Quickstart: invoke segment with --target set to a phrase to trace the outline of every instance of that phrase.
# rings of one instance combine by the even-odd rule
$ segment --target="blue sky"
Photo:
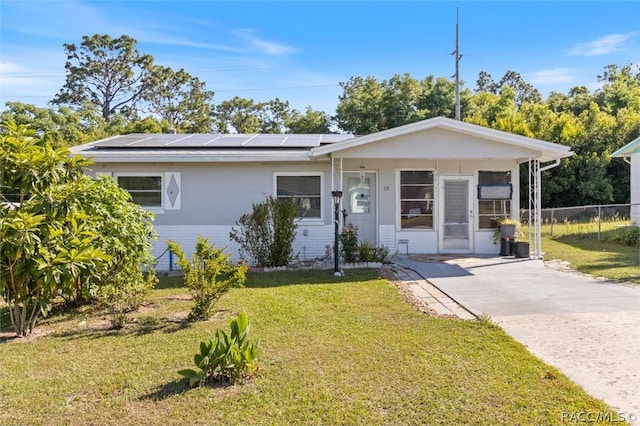
[[[608,64],[640,64],[640,1],[534,1],[456,1],[254,1],[218,1],[0,0],[0,110],[6,101],[19,101],[45,107],[65,82],[63,43],[81,43],[83,35],[108,34],[115,38],[125,33],[137,40],[139,52],[153,55],[157,64],[185,70],[207,84],[207,89],[215,91],[214,104],[238,96],[259,102],[278,98],[289,101],[292,108],[303,111],[307,106],[333,114],[342,90],[338,84],[354,76],[374,76],[381,80],[406,72],[418,79],[431,75],[449,78],[455,73],[454,62],[456,8],[459,14],[460,75],[465,87],[473,89],[480,71],[489,72],[497,82],[509,69],[518,72],[545,96],[553,90],[565,93],[573,86],[584,85],[593,91],[598,87],[597,78]]]

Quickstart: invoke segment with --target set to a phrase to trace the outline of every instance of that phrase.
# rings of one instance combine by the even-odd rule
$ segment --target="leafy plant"
[[[246,280],[247,265],[241,264],[234,264],[230,262],[230,256],[226,255],[214,245],[208,243],[208,239],[198,236],[192,261],[188,259],[179,244],[173,241],[168,241],[169,247],[178,258],[178,263],[184,274],[184,279],[193,296],[194,304],[190,313],[190,320],[202,320],[207,319],[211,316],[215,303],[230,289],[236,287],[243,287]]]
[[[0,248],[0,296],[7,302],[12,326],[18,336],[25,336],[32,332],[38,318],[51,310],[53,299],[60,294],[69,294],[89,288],[88,284],[100,277],[113,262],[114,258],[100,248],[96,224],[102,219],[86,213],[80,199],[85,182],[91,179],[83,174],[83,169],[91,163],[77,156],[72,157],[66,148],[55,149],[46,143],[39,143],[32,132],[25,127],[9,122],[2,126],[0,137]]]
[[[240,245],[240,255],[254,265],[260,267],[268,267],[287,266],[294,258],[292,245],[296,235],[297,226],[295,220],[299,213],[299,208],[293,198],[280,198],[268,197],[266,201],[262,203],[254,204],[252,213],[243,215],[236,223],[241,228],[237,229],[233,228],[229,237]]]
[[[640,245],[640,227],[636,226],[628,226],[616,229],[612,232],[603,234],[603,241],[607,241],[624,245],[631,246],[631,247]]]
[[[494,243],[496,243],[506,236],[503,233],[503,225],[511,225],[515,227],[514,236],[516,238],[522,237],[521,227],[521,223],[519,220],[507,217],[499,218],[494,220],[496,224],[494,230],[493,239]]]
[[[213,339],[200,342],[199,351],[194,357],[195,369],[185,369],[177,372],[182,376],[188,378],[191,387],[197,385],[202,386],[209,381],[221,382],[226,381],[235,384],[248,377],[258,369],[256,362],[258,342],[250,342],[247,338],[249,327],[248,315],[243,311],[236,319],[228,318],[230,329],[230,334],[218,328]]]
[[[157,282],[157,277],[153,269],[143,272],[136,268],[128,268],[122,270],[114,277],[110,284],[102,287],[99,297],[100,301],[109,311],[112,328],[119,329],[125,326],[128,321],[127,313],[131,312],[140,307]]]
[[[369,242],[366,241],[361,243],[358,248],[359,258],[358,257],[359,262],[383,262],[387,257],[389,253],[389,249],[386,247],[375,247]]]
[[[113,328],[121,328],[126,322],[126,314],[138,308],[144,301],[158,280],[153,265],[154,259],[151,243],[157,236],[152,223],[153,215],[131,200],[130,194],[118,185],[116,181],[109,176],[99,176],[86,184],[82,194],[81,201],[87,213],[102,220],[97,220],[94,229],[100,236],[100,247],[115,259],[104,272],[101,279],[95,281],[98,287],[97,296],[101,304],[109,309]]]
[[[340,251],[345,262],[352,263],[356,261],[359,253],[358,234],[358,228],[351,223],[347,223],[343,228],[341,232],[339,237],[340,243]]]

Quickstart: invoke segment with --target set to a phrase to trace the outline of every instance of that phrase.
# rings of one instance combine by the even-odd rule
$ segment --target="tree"
[[[496,94],[499,90],[499,86],[495,83],[491,75],[485,71],[480,71],[479,76],[476,82],[476,86],[475,93],[481,93],[483,92]]]
[[[364,135],[373,133],[384,128],[384,118],[382,110],[382,103],[384,92],[382,85],[372,76],[364,78],[360,77],[353,77],[347,82],[341,82],[340,85],[343,90],[343,94],[339,96],[339,103],[336,110],[336,117],[338,126],[345,131],[359,135]]]
[[[33,131],[10,122],[3,125],[4,132],[0,140],[0,257],[0,294],[10,305],[10,317],[16,332],[20,337],[32,332],[38,318],[48,313],[55,297],[61,296],[68,301],[79,303],[93,299],[99,295],[115,316],[138,306],[155,281],[150,240],[155,238],[151,214],[132,202],[129,193],[121,188],[109,177],[91,178],[83,173],[92,162],[77,156],[71,157],[67,148],[54,149],[50,145],[32,137]]]
[[[455,118],[455,83],[446,78],[440,77],[436,79],[434,76],[429,76],[420,82],[423,89],[422,96],[418,99],[417,108],[423,111],[424,118],[438,117],[440,116],[444,117]],[[460,91],[461,116],[465,117],[471,95],[470,90],[464,89]]]
[[[70,157],[67,148],[54,149],[48,144],[38,144],[33,137],[34,131],[8,122],[0,139],[0,188],[2,195],[2,205],[0,209],[0,293],[8,304],[12,326],[18,336],[25,336],[32,332],[39,317],[49,312],[54,297],[60,293],[74,292],[77,287],[88,280],[112,261],[112,257],[97,247],[98,235],[90,229],[94,218],[86,215],[75,201],[75,197],[80,191],[81,182],[86,177],[82,171],[90,162],[79,157]]]
[[[488,72],[481,71],[476,82],[476,93],[484,93],[499,94],[505,86],[511,88],[515,93],[514,104],[519,109],[524,103],[539,103],[543,100],[540,92],[531,85],[525,82],[518,72],[508,70],[497,84]]]
[[[447,79],[428,76],[420,82],[407,73],[402,75],[395,75],[387,81],[377,82],[373,76],[365,79],[358,77],[351,78],[348,83],[340,83],[344,91],[337,108],[337,117],[338,126],[343,130],[358,134],[367,134],[396,127],[428,118],[440,116],[455,117],[455,84]],[[467,104],[471,95],[469,91],[462,91],[461,96],[461,104]]]
[[[215,125],[220,133],[231,133],[235,130],[238,133],[258,133],[260,129],[260,121],[259,114],[263,111],[264,105],[260,103],[256,103],[251,99],[245,99],[236,96],[233,99],[221,102],[215,109],[213,116]]]
[[[570,89],[567,95],[557,92],[551,92],[546,102],[552,110],[559,113],[562,112],[570,112],[577,116],[585,110],[588,109],[592,99],[588,89],[586,86],[575,86]]]
[[[211,116],[212,110],[211,102],[214,96],[214,92],[205,89],[206,85],[197,78],[192,76],[183,69],[176,72],[169,67],[157,66],[151,66],[148,73],[145,77],[143,85],[148,88],[143,95],[143,99],[149,103],[151,112],[157,114],[167,121],[174,127],[185,133],[208,133],[212,131],[213,120]]]
[[[512,88],[516,94],[515,101],[516,107],[520,108],[524,103],[539,103],[542,101],[542,97],[539,91],[530,84],[524,81],[519,73],[510,70],[506,72],[498,84],[501,90],[505,86]]]
[[[595,93],[595,100],[602,109],[615,117],[621,109],[626,108],[635,111],[640,111],[640,65],[634,65],[629,64],[622,67],[614,65],[606,66],[603,74],[598,76],[598,81],[603,82],[604,86]]]
[[[264,133],[281,134],[286,132],[286,125],[290,117],[291,113],[288,101],[282,101],[278,98],[277,98],[262,105],[262,109],[259,114],[260,124],[259,132]]]
[[[509,87],[505,86],[500,94],[496,94],[485,92],[476,93],[471,99],[467,111],[465,121],[479,125],[492,128],[505,127],[504,123],[515,116],[516,110],[514,101],[516,96],[515,91]],[[502,127],[497,123],[503,122]]]
[[[167,133],[169,129],[169,123],[164,120],[161,121],[152,116],[148,116],[143,119],[132,121],[127,124],[122,133],[124,134],[139,133]]]
[[[65,85],[51,102],[55,104],[63,104],[79,107],[87,101],[99,107],[104,121],[109,122],[113,114],[118,112],[126,115],[135,113],[136,105],[146,90],[144,83],[146,74],[153,61],[152,55],[141,55],[136,48],[137,41],[126,35],[113,39],[108,35],[96,34],[90,37],[83,35],[83,42],[78,46],[74,44],[63,44],[68,58],[65,67],[67,72]]]
[[[426,110],[419,107],[420,100],[425,100],[423,95],[425,91],[425,87],[420,82],[413,78],[407,73],[400,75],[395,75],[389,80],[382,83],[383,93],[381,103],[383,117],[380,130],[391,128],[418,121],[426,117]]]
[[[287,129],[287,133],[308,134],[324,134],[331,133],[332,121],[331,117],[326,113],[322,111],[317,111],[308,106],[303,114],[297,110],[293,110],[286,124]]]
[[[55,148],[67,146],[72,146],[87,142],[91,140],[91,134],[86,133],[81,123],[82,119],[81,115],[67,107],[63,106],[56,109],[52,108],[41,108],[31,104],[27,104],[19,102],[6,102],[6,108],[0,115],[1,122],[7,122],[11,121],[18,125],[24,125],[35,131],[35,136],[39,138],[45,138],[45,142],[50,144]]]

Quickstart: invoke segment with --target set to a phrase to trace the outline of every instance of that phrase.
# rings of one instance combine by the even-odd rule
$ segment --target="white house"
[[[296,198],[303,214],[300,218],[294,248],[301,259],[323,258],[334,239],[334,207],[331,191],[343,191],[339,209],[347,213],[346,221],[358,226],[360,240],[389,248],[391,252],[491,254],[500,249],[492,240],[494,219],[507,216],[520,217],[519,164],[528,163],[530,172],[530,198],[534,224],[540,208],[540,172],[558,164],[560,158],[573,155],[568,147],[445,118],[433,118],[361,137],[341,134],[319,135],[276,134],[136,134],[112,137],[76,147],[74,152],[93,159],[95,163],[90,173],[111,175],[132,194],[134,200],[155,213],[155,226],[160,236],[154,247],[156,256],[165,251],[167,238],[179,241],[188,254],[200,234],[237,257],[237,248],[228,235],[242,214],[251,212],[253,204],[264,201],[267,196]],[[539,223],[536,241],[532,241],[535,256],[539,255]],[[168,269],[168,258],[160,259],[158,269]]]
[[[631,220],[636,226],[640,226],[640,138],[637,138],[612,154],[612,157],[624,158],[624,160],[630,164],[630,186]]]

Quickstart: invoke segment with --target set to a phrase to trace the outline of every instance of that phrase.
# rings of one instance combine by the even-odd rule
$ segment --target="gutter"
[[[559,165],[560,165],[560,159],[556,159],[553,163],[543,167],[540,167],[539,172],[545,171],[556,167]]]

